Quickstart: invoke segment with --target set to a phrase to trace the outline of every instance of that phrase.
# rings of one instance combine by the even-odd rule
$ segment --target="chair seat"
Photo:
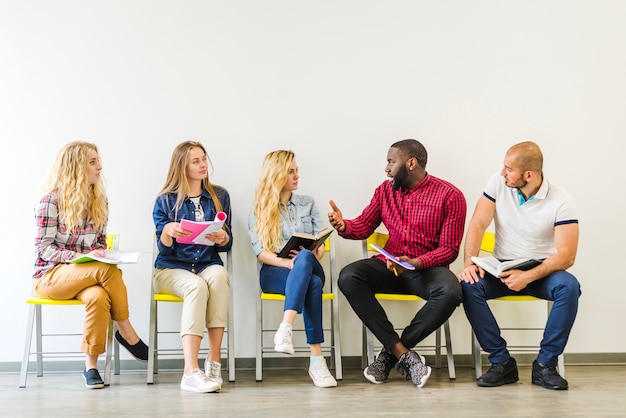
[[[261,293],[261,297],[260,295],[261,300],[284,301],[285,299],[285,295],[280,294],[268,293]],[[336,297],[334,293],[323,293],[322,296],[322,300],[332,300]]]
[[[184,299],[178,296],[165,293],[154,293],[153,297],[155,301],[164,302],[182,302],[185,300]]]
[[[60,300],[43,298],[35,297],[30,297],[26,299],[26,304],[49,305],[56,305],[60,306],[67,305],[82,305],[83,303],[81,300],[77,299]]]

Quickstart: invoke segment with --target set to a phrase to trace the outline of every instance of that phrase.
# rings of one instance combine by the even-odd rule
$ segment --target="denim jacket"
[[[184,269],[196,273],[200,272],[210,265],[217,264],[224,265],[218,252],[227,252],[232,246],[233,238],[231,224],[231,211],[229,194],[225,189],[214,185],[215,192],[222,206],[222,210],[227,214],[226,222],[229,241],[225,246],[214,245],[210,246],[190,244],[178,244],[175,239],[171,248],[161,244],[160,237],[166,224],[173,222],[180,222],[182,218],[195,220],[194,204],[190,199],[186,199],[180,208],[176,211],[176,194],[172,193],[158,196],[153,209],[153,217],[156,230],[156,236],[159,253],[155,261],[155,268],[175,268]],[[216,215],[215,205],[208,191],[203,188],[200,200],[205,220],[213,220]]]
[[[283,241],[279,248],[265,250],[274,252],[279,251],[289,238],[296,232],[302,232],[315,234],[323,228],[321,215],[312,197],[305,195],[300,195],[292,194],[291,198],[286,207],[283,205],[280,206],[280,228]],[[250,212],[248,224],[249,228],[249,235],[251,240],[252,248],[256,256],[264,250],[259,239],[258,235],[254,230],[256,219],[253,208]]]

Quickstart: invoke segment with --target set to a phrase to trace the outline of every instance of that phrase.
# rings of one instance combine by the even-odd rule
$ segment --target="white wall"
[[[184,139],[203,141],[215,166],[212,182],[228,187],[232,196],[235,264],[234,280],[237,357],[254,356],[255,261],[246,235],[246,220],[263,154],[281,147],[295,150],[301,171],[300,193],[312,194],[326,211],[328,198],[334,198],[348,219],[358,215],[384,177],[385,155],[391,142],[408,137],[420,138],[430,153],[428,172],[457,184],[466,194],[469,216],[488,176],[500,167],[505,150],[516,141],[535,139],[545,152],[546,174],[574,194],[580,210],[581,239],[577,262],[571,271],[580,278],[583,290],[579,314],[567,349],[569,353],[626,352],[626,336],[609,326],[626,315],[623,299],[626,285],[614,263],[623,257],[626,223],[623,219],[624,194],[620,189],[623,142],[626,136],[626,7],[623,1],[380,1],[140,1],[0,1],[0,137],[3,141],[0,168],[0,249],[4,266],[0,287],[0,321],[2,334],[12,342],[0,344],[0,362],[20,361],[27,311],[23,298],[29,295],[34,231],[32,210],[43,178],[58,149],[69,140],[83,139],[99,144],[110,198],[110,232],[122,233],[122,249],[144,251],[140,264],[125,267],[133,321],[142,336],[147,339],[153,201],[163,182],[173,147]],[[341,312],[344,356],[360,353],[360,323],[345,302]],[[461,308],[452,317],[455,352],[469,354],[469,326]],[[340,266],[359,257],[359,243],[339,240]],[[65,321],[67,316],[59,313],[53,321]]]

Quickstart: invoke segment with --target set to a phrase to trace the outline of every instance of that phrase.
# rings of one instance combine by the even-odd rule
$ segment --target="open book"
[[[106,250],[105,257],[99,257],[86,255],[82,255],[68,261],[71,263],[83,263],[95,261],[98,261],[109,264],[137,263],[140,252],[121,251],[113,250]]]
[[[281,250],[277,255],[279,257],[286,258],[290,258],[291,250],[300,251],[303,246],[303,248],[312,251],[316,249],[321,245],[323,245],[326,239],[331,235],[334,230],[332,227],[327,227],[318,232],[316,235],[305,233],[301,233],[297,232],[293,234]]]
[[[374,244],[370,244],[371,247],[378,252],[383,255],[388,259],[397,264],[403,267],[408,270],[415,270],[415,266],[411,264],[401,260],[389,253],[387,251],[380,247]]]
[[[486,257],[471,257],[471,260],[478,266],[495,277],[499,277],[502,272],[515,269],[524,271],[529,270],[541,264],[541,260],[527,258],[501,262],[493,256],[488,256]]]
[[[214,220],[212,221],[205,221],[199,222],[183,219],[180,221],[180,227],[185,230],[192,232],[190,235],[176,239],[177,243],[186,244],[194,244],[210,246],[214,245],[215,243],[205,238],[207,234],[219,231],[222,227],[227,217],[226,212],[218,212]]]

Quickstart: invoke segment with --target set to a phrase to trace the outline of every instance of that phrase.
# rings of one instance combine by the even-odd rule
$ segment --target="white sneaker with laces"
[[[209,380],[204,373],[204,372],[199,369],[195,369],[192,376],[187,376],[183,374],[180,386],[180,389],[194,392],[201,393],[217,392],[221,389],[220,385],[214,382]]]
[[[325,359],[321,359],[323,360],[318,360],[311,363],[308,371],[310,376],[312,379],[315,386],[323,388],[336,387],[338,383],[328,370],[327,365]]]
[[[207,356],[205,363],[205,374],[207,379],[217,384],[221,387],[223,383],[223,379],[221,375],[221,362],[210,361]]]
[[[284,327],[279,327],[274,337],[275,351],[278,352],[293,355],[295,351],[293,346],[292,339],[292,333],[293,333],[291,325],[288,325]]]

